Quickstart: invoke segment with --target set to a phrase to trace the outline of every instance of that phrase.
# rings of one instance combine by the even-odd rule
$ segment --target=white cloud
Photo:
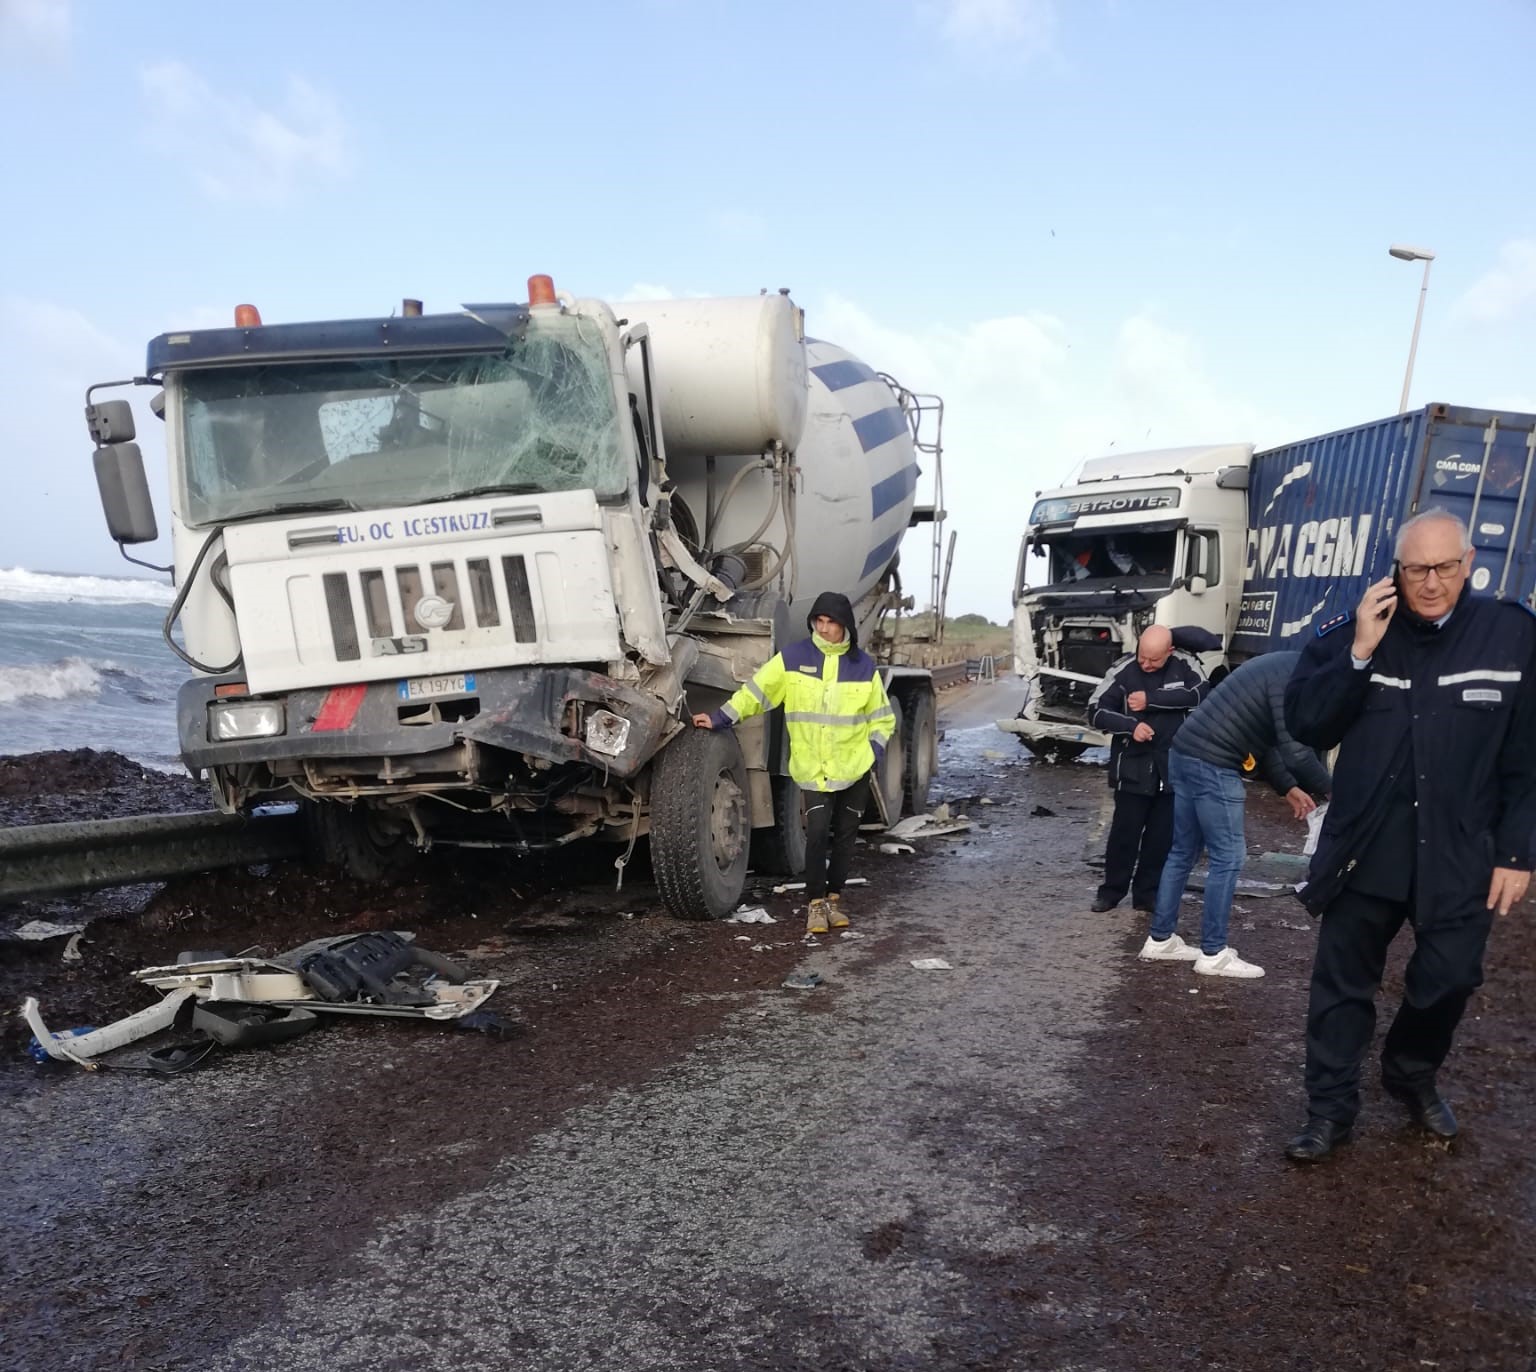
[[[1475,281],[1452,305],[1452,317],[1460,321],[1478,324],[1501,323],[1536,306],[1536,239],[1518,239],[1504,244],[1500,251],[1498,264]]]
[[[34,56],[40,54],[53,58],[62,57],[68,50],[73,24],[71,0],[0,0],[0,51],[19,55]]]
[[[140,82],[152,115],[152,135],[158,147],[168,152],[167,165],[181,164],[193,168],[203,190],[213,199],[252,199],[269,201],[286,199],[305,181],[346,175],[350,168],[350,133],[335,100],[326,92],[293,75],[289,77],[281,101],[265,108],[240,95],[224,94],[182,62],[169,60],[141,69]]]
[[[807,331],[847,349],[915,391],[936,393],[945,400],[944,473],[948,528],[959,534],[950,597],[952,613],[979,612],[996,621],[1010,616],[1013,572],[1024,523],[1036,491],[1062,484],[1085,457],[1207,442],[1277,441],[1293,436],[1294,424],[1281,422],[1221,386],[1212,375],[1195,340],[1145,314],[1132,315],[1104,337],[1080,335],[1065,322],[1044,313],[993,317],[911,330],[878,319],[854,302],[834,295],[808,310]],[[908,534],[908,564],[927,567],[920,531]],[[927,499],[926,477],[919,496]]]
[[[939,0],[938,19],[940,30],[951,43],[963,49],[995,53],[1000,49],[1027,58],[1046,54],[1053,49],[1057,17],[1053,0]]]

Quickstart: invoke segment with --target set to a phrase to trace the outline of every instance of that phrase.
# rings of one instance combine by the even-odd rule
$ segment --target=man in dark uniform
[[[1141,633],[1136,652],[1117,659],[1090,699],[1087,712],[1090,726],[1112,736],[1108,781],[1115,794],[1114,810],[1106,848],[1104,878],[1090,909],[1097,913],[1113,909],[1130,890],[1135,908],[1151,912],[1172,839],[1174,804],[1168,781],[1168,750],[1183,719],[1209,692],[1210,684],[1193,654],[1175,651],[1171,630],[1156,624]]]
[[[1536,831],[1536,620],[1520,606],[1469,595],[1467,579],[1473,556],[1465,525],[1445,510],[1429,510],[1402,525],[1397,540],[1397,575],[1370,586],[1355,613],[1324,623],[1304,653],[1286,692],[1286,715],[1294,736],[1319,748],[1340,747],[1334,797],[1301,898],[1321,918],[1310,991],[1306,1047],[1307,1124],[1285,1149],[1294,1162],[1317,1162],[1348,1137],[1360,1103],[1359,1074],[1375,1025],[1374,1003],[1390,943],[1405,922],[1412,923],[1416,944],[1405,973],[1404,997],[1382,1049],[1382,1085],[1428,1133],[1449,1141],[1459,1129],[1435,1082],[1466,1004],[1482,978],[1482,959],[1494,914],[1504,914],[1527,893]]]

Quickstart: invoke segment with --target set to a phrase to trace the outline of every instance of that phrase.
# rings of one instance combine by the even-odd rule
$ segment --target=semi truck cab
[[[1086,704],[1112,662],[1133,650],[1140,632],[1151,624],[1203,627],[1225,643],[1241,596],[1246,551],[1247,483],[1252,445],[1231,444],[1166,450],[1086,461],[1073,485],[1038,493],[1020,550],[1014,594],[1014,647],[1016,664],[1028,687],[1020,717],[999,723],[1039,756],[1065,758],[1109,741],[1086,723]],[[1208,671],[1218,672],[1225,656],[1217,650],[1203,656]]]

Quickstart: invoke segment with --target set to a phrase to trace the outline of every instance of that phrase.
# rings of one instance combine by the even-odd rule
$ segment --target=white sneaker
[[[1199,959],[1201,955],[1198,949],[1186,944],[1176,933],[1161,941],[1148,936],[1137,957],[1143,960],[1193,961]]]
[[[1244,960],[1228,945],[1214,955],[1198,954],[1195,960],[1194,972],[1204,975],[1248,979],[1262,978],[1265,974],[1262,967]]]

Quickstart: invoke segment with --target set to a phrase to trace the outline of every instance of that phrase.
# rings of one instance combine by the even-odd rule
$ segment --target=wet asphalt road
[[[1531,970],[1512,924],[1461,1044],[1453,1082],[1474,1121],[1456,1152],[1427,1147],[1374,1100],[1351,1157],[1315,1174],[1286,1168],[1276,1147],[1297,1110],[1297,1058],[1311,928],[1288,902],[1239,900],[1234,935],[1271,969],[1265,982],[1220,984],[1133,960],[1141,920],[1128,909],[1087,917],[1107,800],[1101,766],[1036,766],[988,721],[1013,709],[1007,684],[949,694],[939,787],[978,822],[968,836],[928,840],[916,858],[861,856],[870,887],[851,894],[854,938],[801,939],[788,897],[765,895],[775,926],[678,926],[638,880],[615,894],[603,854],[583,883],[435,870],[389,893],[318,887],[301,872],[189,885],[148,908],[122,950],[100,933],[89,957],[129,959],[250,925],[291,937],[321,916],[346,929],[398,922],[505,983],[497,1001],[528,1030],[507,1043],[427,1027],[355,1022],[173,1080],[41,1069],[0,1079],[2,1365],[18,1372],[390,1369],[718,1369],[1097,1369],[1530,1368],[1536,1351],[1533,1168],[1524,1158],[1536,1101],[1527,1055]],[[1300,841],[1272,798],[1252,797],[1249,838],[1258,849]],[[779,985],[792,969],[822,975],[809,992]]]
[[[969,1270],[978,1261],[1028,1264],[1031,1247],[1049,1234],[1010,1219],[1004,1180],[988,1159],[1014,1149],[1063,1092],[1083,1028],[1091,1022],[1110,975],[1093,938],[1065,933],[1057,920],[1026,917],[1052,879],[1027,900],[1016,878],[1029,861],[1030,829],[1014,807],[973,810],[990,821],[985,832],[940,854],[876,910],[855,908],[856,939],[828,939],[799,963],[825,980],[817,990],[744,994],[720,1028],[647,1083],[578,1108],[500,1164],[486,1184],[428,1212],[384,1216],[351,1273],[292,1292],[277,1314],[207,1363],[210,1368],[333,1369],[511,1367],[530,1369],[804,1367],[933,1367],[938,1346],[964,1347],[967,1329],[986,1326]],[[995,770],[981,754],[1012,741],[986,727],[949,738],[951,773],[985,777]],[[913,958],[943,957],[953,970],[916,971]],[[921,1257],[905,1250],[921,1234]]]

